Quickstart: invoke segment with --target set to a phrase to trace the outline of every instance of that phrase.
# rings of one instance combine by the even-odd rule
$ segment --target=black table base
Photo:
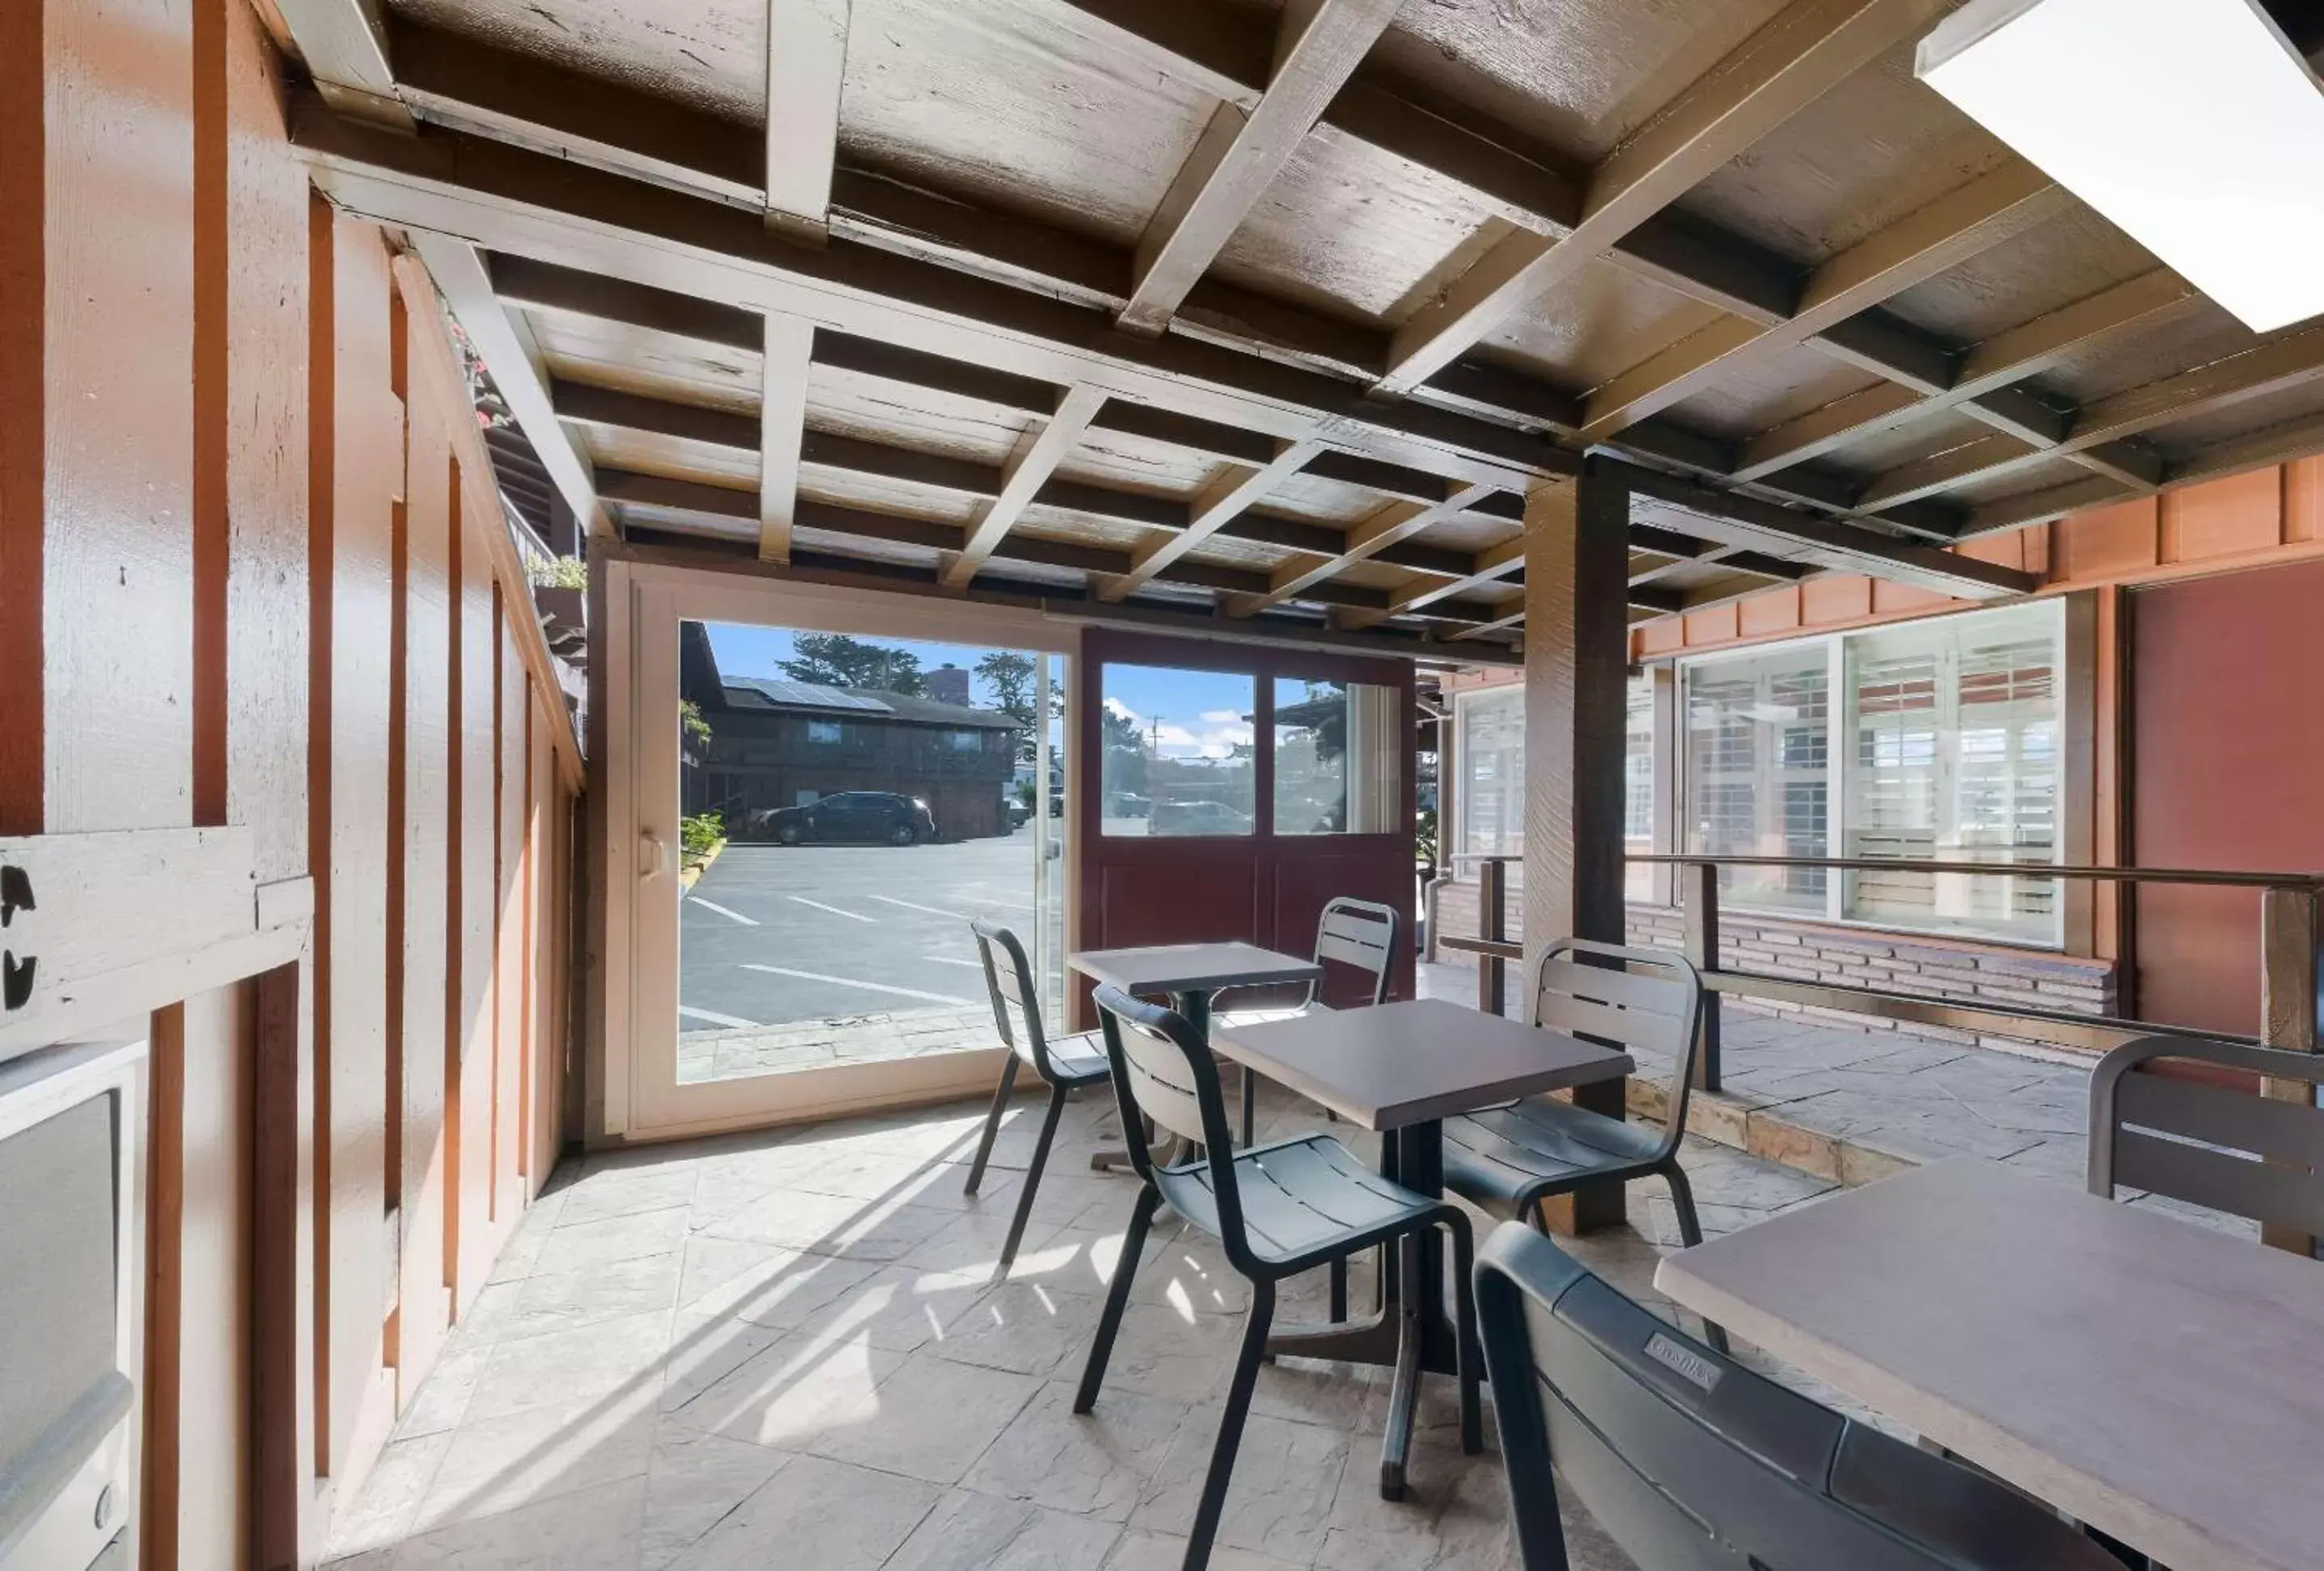
[[[1269,1354],[1391,1367],[1395,1372],[1383,1438],[1379,1491],[1386,1501],[1403,1498],[1423,1374],[1457,1375],[1459,1339],[1452,1311],[1445,1299],[1443,1234],[1433,1227],[1401,1240],[1397,1269],[1383,1275],[1380,1309],[1370,1317],[1326,1325],[1286,1326],[1271,1335],[1267,1346]],[[1388,1138],[1392,1176],[1405,1187],[1431,1197],[1442,1195],[1443,1162],[1441,1123],[1431,1121],[1397,1129]]]
[[[1173,1009],[1188,1021],[1204,1040],[1208,1041],[1213,993],[1205,990],[1176,993],[1171,995]],[[1238,1066],[1240,1081],[1241,1141],[1247,1149],[1255,1140],[1257,1077]],[[1091,1170],[1103,1172],[1120,1171],[1130,1166],[1128,1150],[1110,1149],[1093,1152],[1090,1160]],[[1153,1145],[1151,1127],[1145,1132],[1149,1143],[1149,1160],[1157,1164],[1167,1164],[1179,1143],[1173,1138]]]

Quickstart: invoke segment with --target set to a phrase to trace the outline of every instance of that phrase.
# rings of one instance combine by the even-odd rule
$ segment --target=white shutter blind
[[[1811,644],[1691,665],[1685,671],[1687,846],[1690,850],[1719,855],[1817,857],[1828,855],[1829,672],[1825,645]],[[1722,887],[1737,908],[1823,912],[1827,878],[1821,869],[1784,870],[1737,868],[1721,871]]]

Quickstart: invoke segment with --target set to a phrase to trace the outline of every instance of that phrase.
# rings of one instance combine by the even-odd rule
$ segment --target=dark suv
[[[793,845],[809,842],[875,842],[904,846],[936,838],[936,828],[929,808],[923,799],[890,792],[851,791],[830,794],[807,805],[757,811],[751,816],[752,836]]]

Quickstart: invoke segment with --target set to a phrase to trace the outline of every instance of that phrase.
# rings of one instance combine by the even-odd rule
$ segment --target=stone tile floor
[[[978,1198],[960,1193],[982,1109],[969,1104],[768,1133],[595,1155],[563,1168],[514,1238],[337,1530],[330,1553],[342,1571],[539,1567],[602,1571],[781,1566],[831,1571],[1175,1567],[1213,1436],[1243,1289],[1206,1241],[1164,1224],[1149,1248],[1096,1413],[1074,1419],[1069,1402],[1133,1193],[1130,1180],[1090,1173],[1086,1155],[1113,1134],[1111,1102],[1086,1096],[1071,1108],[1014,1273],[997,1286],[990,1277],[1031,1141],[1034,1103],[1020,1102]],[[1515,1566],[1496,1457],[1460,1455],[1448,1381],[1430,1382],[1407,1501],[1384,1503],[1375,1489],[1386,1372],[1287,1360],[1263,1372],[1213,1564],[1222,1571],[1377,1571]],[[1720,1146],[1692,1141],[1688,1155],[1709,1233],[1723,1233],[1829,1191],[1827,1182]],[[1666,1195],[1646,1183],[1631,1188],[1633,1226],[1582,1241],[1579,1251],[1617,1283],[1671,1313],[1646,1287],[1658,1250],[1676,1242]],[[1579,1519],[1572,1534],[1581,1571],[1627,1571],[1628,1561]],[[1323,1317],[1321,1274],[1286,1290],[1284,1318]],[[1264,1104],[1271,1130],[1321,1126],[1314,1111],[1279,1095]]]
[[[834,1017],[771,1026],[686,1030],[679,1036],[678,1080],[681,1085],[825,1067],[837,1063],[893,1059],[990,1047],[994,1036],[990,1006],[981,1003],[969,1007],[949,1005]]]

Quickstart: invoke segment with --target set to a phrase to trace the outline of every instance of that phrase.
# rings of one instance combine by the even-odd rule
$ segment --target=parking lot
[[[1034,948],[1034,829],[1030,825],[1006,837],[905,847],[731,845],[711,864],[680,907],[680,1030],[689,1034],[950,1007],[985,1008],[986,993],[967,919],[987,916],[1017,928],[1029,952]]]

